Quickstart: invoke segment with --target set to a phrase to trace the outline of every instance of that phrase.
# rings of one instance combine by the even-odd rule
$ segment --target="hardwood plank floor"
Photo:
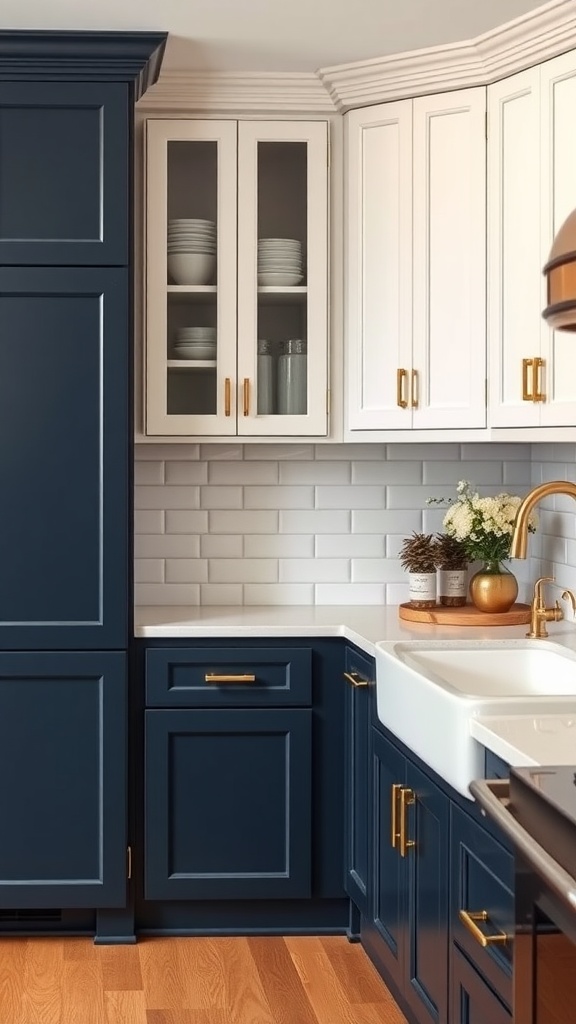
[[[360,945],[348,943],[344,937],[142,938],[136,946],[95,946],[90,939],[66,938],[0,939],[0,1024],[407,1024]]]

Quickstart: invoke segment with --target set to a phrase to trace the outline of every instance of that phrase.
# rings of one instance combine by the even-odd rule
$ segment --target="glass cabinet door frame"
[[[327,435],[328,283],[328,125],[326,121],[279,121],[240,121],[238,141],[238,251],[241,255],[238,263],[238,435],[243,436],[302,436]],[[306,217],[306,284],[301,287],[275,289],[258,286],[258,147],[260,142],[300,142],[307,146]],[[282,305],[285,299],[287,304],[300,303],[306,307],[307,375],[307,412],[293,415],[257,415],[257,366],[258,304],[263,301]]]
[[[151,435],[236,435],[236,414],[235,401],[237,320],[236,316],[237,256],[237,124],[237,120],[148,119],[146,128],[146,434]],[[217,286],[168,285],[167,254],[168,220],[168,148],[170,142],[216,142],[217,144]],[[210,301],[214,293],[217,321],[216,413],[206,415],[168,414],[168,304],[186,298],[187,293],[191,300]],[[179,372],[200,372],[192,366]]]

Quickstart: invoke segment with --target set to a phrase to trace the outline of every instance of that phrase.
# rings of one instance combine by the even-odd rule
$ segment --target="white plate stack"
[[[217,340],[215,327],[205,326],[207,327],[185,327],[177,329],[173,346],[175,358],[189,360],[212,360],[216,359]]]
[[[175,284],[207,285],[213,281],[216,262],[216,224],[209,220],[180,218],[169,220],[167,236],[168,271]]]
[[[271,238],[263,238],[258,240],[258,284],[262,286],[295,286],[301,283],[304,275],[303,270],[302,243],[295,239]]]

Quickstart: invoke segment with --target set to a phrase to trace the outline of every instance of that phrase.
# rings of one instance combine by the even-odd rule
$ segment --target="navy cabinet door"
[[[508,1011],[498,998],[460,951],[454,946],[452,955],[451,976],[450,1024],[512,1024],[512,1018]]]
[[[197,710],[152,710],[146,711],[145,898],[163,900],[204,899],[309,898],[311,889],[311,709],[239,710]]]
[[[345,772],[345,890],[364,916],[369,914],[370,885],[369,880],[371,865],[369,856],[368,817],[371,798],[370,785],[371,774],[370,769],[369,730],[370,686],[374,679],[374,662],[348,648],[345,660],[346,695]]]
[[[447,1019],[448,999],[448,941],[449,919],[448,901],[449,881],[449,837],[450,805],[448,797],[419,769],[407,762],[406,784],[415,796],[415,801],[408,809],[408,834],[414,845],[408,848],[406,862],[409,879],[407,976],[406,997],[419,1022],[442,1024]]]
[[[41,653],[0,653],[0,908],[120,907],[126,904],[126,656],[120,653]]]
[[[128,84],[116,83],[0,82],[0,265],[127,265],[129,261],[129,162],[130,133]]]
[[[3,496],[0,511],[0,649],[113,649],[126,647],[128,637],[129,421],[128,381],[129,377],[128,271],[122,269],[46,268],[0,268],[0,476]]]
[[[392,813],[394,794],[393,786],[404,784],[406,769],[406,759],[378,730],[372,729],[372,753],[371,770],[372,806],[370,814],[373,864],[373,887],[370,923],[362,927],[362,938],[375,961],[396,984],[400,992],[404,987],[407,927],[408,880],[404,858],[400,858],[397,835],[394,844],[392,833]]]

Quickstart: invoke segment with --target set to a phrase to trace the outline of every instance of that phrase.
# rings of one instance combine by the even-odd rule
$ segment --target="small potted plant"
[[[400,558],[403,568],[409,572],[409,603],[412,608],[430,608],[436,606],[436,584],[437,542],[435,536],[414,532],[411,536],[403,541],[400,551]]]
[[[468,584],[467,577],[468,558],[463,544],[456,538],[447,534],[436,534],[437,546],[438,590],[440,604],[449,607],[457,607],[465,605],[466,601]]]

